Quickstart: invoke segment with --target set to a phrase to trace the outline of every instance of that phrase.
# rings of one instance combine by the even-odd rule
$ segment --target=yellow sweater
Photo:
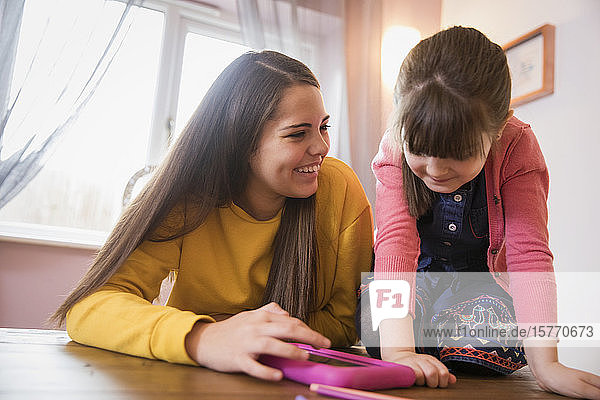
[[[214,322],[211,315],[224,314],[230,315],[260,307],[273,255],[272,245],[280,220],[280,214],[268,221],[257,221],[233,203],[229,207],[215,209],[199,228],[177,239],[166,242],[143,242],[100,290],[83,299],[70,310],[67,316],[67,330],[71,338],[77,342],[133,355],[195,365],[185,350],[184,341],[195,322],[200,320]],[[372,258],[372,219],[370,206],[355,174],[347,165],[336,159],[326,157],[319,174],[316,202],[317,233],[320,261],[318,280],[318,309],[313,315],[310,327],[331,339],[333,346],[353,345],[357,339],[353,322],[356,303],[356,290],[360,282],[360,272],[369,272]],[[177,270],[177,279],[166,306],[151,305],[152,300],[159,294],[161,282],[171,270]]]

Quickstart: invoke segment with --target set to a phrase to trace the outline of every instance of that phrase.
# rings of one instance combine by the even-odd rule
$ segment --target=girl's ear
[[[508,122],[514,114],[514,110],[512,109],[510,109],[508,113],[508,115],[502,127],[498,133],[496,138],[498,141],[501,137],[505,127]]]

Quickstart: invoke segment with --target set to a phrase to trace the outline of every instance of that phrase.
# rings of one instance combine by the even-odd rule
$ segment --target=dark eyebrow
[[[312,124],[308,123],[299,123],[301,124],[296,124],[290,125],[280,129],[280,130],[284,130],[296,128],[307,127],[312,127]],[[327,115],[322,119],[321,124],[322,124],[327,121],[330,117],[330,115]]]

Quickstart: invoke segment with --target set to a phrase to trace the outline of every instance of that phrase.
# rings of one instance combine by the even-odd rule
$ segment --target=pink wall
[[[45,321],[61,302],[64,297],[83,275],[94,255],[94,251],[90,250],[0,241],[0,327],[29,328],[46,328]]]

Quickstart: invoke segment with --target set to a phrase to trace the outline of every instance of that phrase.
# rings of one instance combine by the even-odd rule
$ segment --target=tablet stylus
[[[382,394],[360,390],[326,385],[318,384],[310,384],[310,390],[319,394],[347,400],[411,400],[406,398]]]

